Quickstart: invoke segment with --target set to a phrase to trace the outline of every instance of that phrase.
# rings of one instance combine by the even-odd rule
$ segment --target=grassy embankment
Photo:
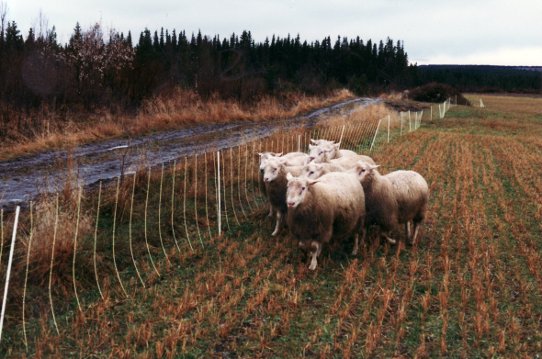
[[[347,90],[337,91],[329,96],[309,96],[293,93],[280,98],[266,97],[252,105],[242,105],[235,101],[215,98],[203,100],[195,92],[176,90],[171,94],[153,98],[144,102],[136,115],[113,114],[107,110],[96,111],[92,113],[58,113],[44,109],[27,113],[7,113],[3,116],[8,122],[2,124],[1,130],[5,133],[0,144],[0,161],[46,150],[71,148],[86,143],[107,139],[132,137],[159,131],[171,130],[202,123],[225,123],[239,121],[261,121],[294,117],[316,109],[331,105],[355,97]]]

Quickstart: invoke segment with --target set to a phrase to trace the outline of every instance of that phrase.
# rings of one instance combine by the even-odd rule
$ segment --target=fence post
[[[18,224],[19,217],[20,211],[20,206],[17,206],[16,209],[15,218],[12,237],[10,252],[8,262],[4,292],[2,307],[0,321],[0,343],[2,338],[3,324],[5,315],[5,311],[7,300],[8,290],[12,264],[15,244]]]
[[[390,141],[390,127],[391,121],[391,117],[388,113],[387,119],[388,121],[387,132],[388,130],[387,139],[388,144]]]
[[[380,124],[382,119],[381,118],[378,122],[377,127],[375,131],[375,136],[374,134],[373,140],[371,144],[370,151],[372,151],[374,145],[378,132]]]
[[[77,290],[76,281],[76,273],[75,269],[76,259],[77,248],[78,232],[80,219],[81,201],[82,191],[82,187],[80,186],[78,191],[78,195],[77,216],[75,230],[73,250],[72,269],[72,278],[75,296],[79,311],[82,312],[82,310]]]
[[[93,257],[93,264],[95,277],[98,290],[103,301],[104,297],[104,296],[102,291],[100,285],[97,268],[97,258],[96,251],[97,245],[98,227],[100,215],[101,191],[102,193],[102,183],[101,181],[99,182],[98,199],[96,212],[95,229],[94,234]]]
[[[29,269],[30,253],[32,245],[33,235],[33,203],[34,202],[30,201],[29,206],[30,223],[29,236],[27,247],[26,266],[24,283],[23,292],[22,315],[23,334],[23,338],[26,349],[28,349],[28,343],[26,330],[25,309],[27,286]],[[1,341],[1,334],[0,339]]]
[[[0,208],[0,263],[1,265],[3,251],[4,235],[4,227],[3,223],[4,213],[4,209],[2,208]]]
[[[48,291],[50,307],[52,315],[53,321],[57,335],[60,335],[59,331],[58,326],[56,319],[52,295],[52,278],[54,266],[55,250],[56,241],[58,228],[59,216],[59,195],[57,192],[56,199],[56,210],[54,223],[53,236],[53,240],[51,252],[51,258],[49,272]]]
[[[301,135],[298,135],[297,151],[300,152],[301,152]]]
[[[221,229],[221,224],[222,226],[221,219],[221,179],[220,162],[221,164],[220,157],[220,151],[217,151],[217,172],[218,186],[217,184],[218,189],[217,193],[218,193],[217,213],[218,225],[218,236],[220,237],[222,232]]]

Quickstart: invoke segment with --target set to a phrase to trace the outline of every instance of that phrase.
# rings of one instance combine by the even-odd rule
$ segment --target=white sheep
[[[343,167],[346,170],[351,169],[356,167],[357,163],[361,161],[370,164],[375,165],[375,164],[374,160],[370,157],[365,155],[357,155],[353,156],[346,156],[339,158],[333,159],[328,162],[329,163]]]
[[[330,140],[320,139],[314,140],[316,139],[310,139],[310,141],[312,144],[317,146],[322,145],[331,145],[335,144],[335,141]]]
[[[349,156],[356,156],[357,154],[353,151],[340,149],[340,143],[335,144],[323,143],[325,144],[313,145],[309,145],[309,161],[316,162],[316,163],[327,162],[332,159],[344,157]]]
[[[355,169],[364,190],[367,216],[366,223],[379,225],[382,235],[392,244],[397,242],[390,236],[390,232],[400,224],[404,224],[407,238],[411,244],[416,241],[420,224],[424,221],[429,195],[429,188],[424,178],[418,172],[401,170],[382,175],[376,170],[379,166],[370,164],[360,161]],[[414,227],[414,233],[411,237],[410,224],[412,220]]]
[[[323,243],[328,243],[332,238],[341,239],[354,234],[355,240],[353,255],[357,254],[359,245],[359,233],[362,232],[362,241],[365,235],[364,219],[365,215],[365,205],[363,188],[355,175],[350,173],[333,172],[325,175],[316,180],[293,176],[289,172],[287,176],[287,223],[291,236],[298,241],[300,247],[308,251],[311,259],[309,269],[315,270],[317,266],[317,258],[321,252]]]
[[[311,162],[304,166],[303,170],[302,175],[310,179],[316,179],[328,173],[333,172],[341,172],[346,171],[344,167],[338,164],[332,163],[317,163]]]
[[[268,159],[279,159],[286,165],[290,166],[299,165],[303,165],[306,161],[308,155],[302,152],[292,152],[285,154],[266,151],[268,152],[264,152],[258,153],[259,157],[259,185],[261,190],[264,195],[267,195],[266,188],[263,177],[264,172],[264,168],[267,163]],[[273,207],[270,205],[268,217],[272,217],[274,213]]]
[[[305,166],[285,166],[281,160],[277,158],[268,158],[264,167],[263,179],[265,184],[266,192],[269,201],[273,212],[276,214],[276,224],[271,236],[275,236],[280,232],[282,225],[282,217],[287,213],[286,198],[286,193],[287,181],[286,177],[287,173],[293,173],[299,176]]]

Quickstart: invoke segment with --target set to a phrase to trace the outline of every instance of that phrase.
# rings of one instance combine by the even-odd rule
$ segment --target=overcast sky
[[[59,41],[66,42],[78,20],[85,30],[98,21],[106,29],[112,28],[127,33],[130,29],[135,40],[146,27],[151,30],[168,29],[186,30],[188,34],[201,30],[202,34],[228,36],[233,32],[239,33],[243,30],[250,30],[258,42],[273,34],[281,36],[300,34],[301,38],[311,41],[330,35],[334,39],[338,35],[376,40],[384,39],[388,36],[395,40],[403,40],[411,62],[421,64],[434,63],[520,65],[542,66],[542,0],[456,0],[452,1],[434,0],[264,0],[156,0],[152,1],[130,0],[80,0],[76,1],[56,0],[1,0],[7,7],[7,19],[16,21],[25,38],[30,27],[37,27],[40,10],[50,27],[56,25]]]

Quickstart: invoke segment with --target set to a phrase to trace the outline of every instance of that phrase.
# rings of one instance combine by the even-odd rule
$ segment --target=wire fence
[[[341,148],[367,154],[399,137],[417,130],[424,120],[424,111],[394,113],[382,118],[360,120],[353,114],[313,128],[302,128],[272,134],[267,137],[217,151],[210,149],[206,152],[164,163],[158,169],[142,168],[131,174],[125,173],[113,180],[101,182],[89,188],[68,189],[30,203],[24,211],[8,212],[0,209],[0,272],[5,281],[0,329],[0,352],[5,353],[7,347],[32,346],[31,340],[47,329],[61,335],[66,321],[76,320],[98,301],[117,300],[133,297],[140,291],[150,287],[171,269],[172,263],[189,264],[190,255],[203,255],[204,251],[234,233],[255,215],[266,213],[268,208],[265,196],[259,184],[258,153],[264,151],[280,152],[307,151],[311,138],[323,138],[341,143]],[[450,105],[448,101],[438,106],[444,116]],[[8,243],[7,233],[12,233],[12,240]]]

